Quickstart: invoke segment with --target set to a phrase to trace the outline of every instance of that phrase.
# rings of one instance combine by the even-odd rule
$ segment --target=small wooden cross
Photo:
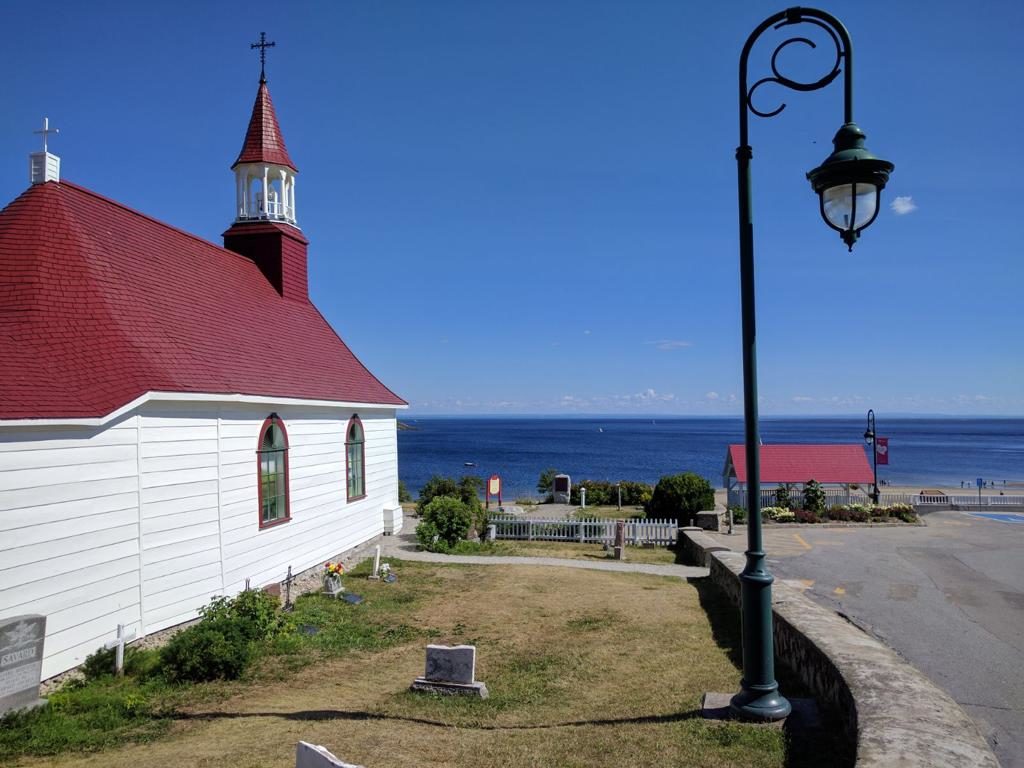
[[[290,564],[288,567],[286,578],[283,583],[285,586],[285,598],[284,611],[291,611],[293,607],[291,600],[291,587],[295,579],[292,572],[292,567]]]
[[[48,117],[43,117],[43,129],[32,132],[35,134],[41,134],[43,139],[43,151],[45,154],[48,150],[48,134],[55,134],[59,133],[59,129],[53,128],[54,129],[49,128],[48,121]]]
[[[251,49],[260,48],[260,53],[261,71],[260,82],[262,83],[266,81],[265,74],[265,52],[267,47],[276,47],[276,42],[266,42],[266,37],[265,32],[260,32],[260,42],[251,44]]]
[[[136,632],[125,633],[123,624],[117,624],[117,638],[104,644],[106,649],[116,649],[115,658],[115,674],[119,677],[123,675],[125,644],[136,638]]]

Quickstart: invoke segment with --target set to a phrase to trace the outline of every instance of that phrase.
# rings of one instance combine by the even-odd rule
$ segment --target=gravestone
[[[563,474],[558,474],[554,476],[553,485],[553,499],[554,503],[563,504],[570,504],[571,488],[571,480],[570,476]]]
[[[485,684],[475,680],[475,667],[476,647],[471,645],[447,646],[430,644],[426,649],[426,663],[424,675],[415,679],[411,686],[412,690],[432,692],[453,695],[468,695],[486,699],[489,695]]]
[[[323,746],[310,744],[301,740],[297,745],[296,756],[296,768],[363,768],[346,762],[339,759]]]
[[[21,615],[0,621],[0,716],[9,711],[33,707],[45,704],[39,697],[39,687],[43,657],[46,617],[41,615]]]
[[[615,524],[614,545],[614,558],[617,560],[624,560],[626,539],[625,530],[625,520],[617,520]]]

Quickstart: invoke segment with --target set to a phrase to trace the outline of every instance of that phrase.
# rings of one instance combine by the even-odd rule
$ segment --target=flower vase
[[[323,578],[324,593],[331,596],[335,596],[344,591],[341,576],[336,574],[328,574]]]

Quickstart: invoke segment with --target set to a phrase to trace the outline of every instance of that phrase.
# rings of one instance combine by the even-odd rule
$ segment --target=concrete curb
[[[955,701],[889,648],[789,586],[776,582],[773,586],[774,641],[777,657],[798,675],[819,700],[820,704],[839,713],[850,740],[856,745],[856,768],[1000,768],[997,760],[974,723]],[[740,600],[739,576],[746,560],[743,554],[724,549],[708,535],[693,531],[680,531],[684,556],[710,568],[710,577],[738,607]]]

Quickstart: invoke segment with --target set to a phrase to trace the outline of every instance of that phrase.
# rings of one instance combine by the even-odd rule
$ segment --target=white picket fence
[[[616,521],[604,519],[571,520],[545,519],[535,519],[500,516],[489,518],[489,523],[495,525],[496,539],[536,541],[555,541],[610,544],[614,542]],[[625,536],[627,545],[671,545],[676,543],[678,530],[676,520],[626,520],[625,525]]]

